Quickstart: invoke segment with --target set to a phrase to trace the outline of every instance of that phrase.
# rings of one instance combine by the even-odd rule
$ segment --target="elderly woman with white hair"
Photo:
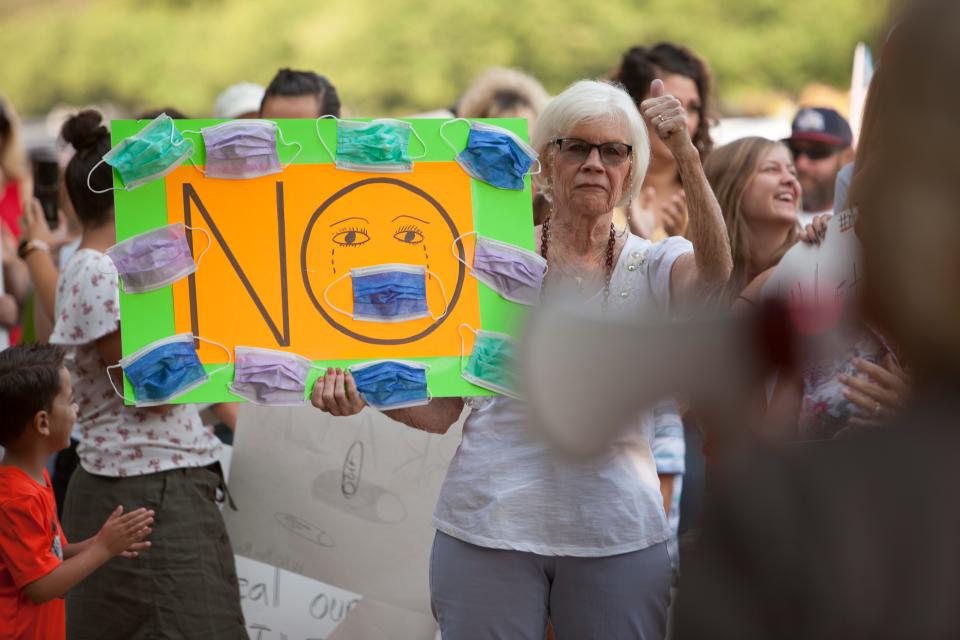
[[[430,569],[432,607],[445,639],[509,638],[513,640],[542,640],[550,618],[557,638],[662,638],[665,633],[671,571],[666,544],[669,534],[650,445],[654,422],[649,414],[636,419],[603,455],[584,460],[563,458],[528,429],[524,403],[505,396],[475,406],[464,424],[462,442],[450,466],[434,513],[435,536]],[[560,286],[580,292],[584,305],[609,314],[637,314],[658,308],[665,313],[697,304],[706,291],[724,284],[731,272],[731,258],[722,217],[686,128],[685,113],[677,98],[663,95],[662,82],[656,80],[650,98],[641,105],[642,114],[676,157],[690,211],[689,240],[676,236],[655,245],[613,225],[613,209],[634,197],[642,184],[651,153],[646,126],[631,98],[619,87],[603,82],[579,81],[551,101],[537,122],[531,138],[543,164],[536,181],[551,203],[551,212],[537,234],[540,254],[549,262],[545,290]],[[427,432],[444,433],[459,419],[465,403],[462,398],[435,398],[427,405],[384,412],[394,419]],[[333,372],[320,380],[312,393],[314,405],[334,415],[356,414],[365,404],[349,374]],[[576,393],[578,372],[571,371],[570,390]]]

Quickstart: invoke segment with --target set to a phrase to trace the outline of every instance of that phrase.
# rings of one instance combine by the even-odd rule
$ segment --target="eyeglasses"
[[[839,147],[833,146],[820,145],[807,147],[798,147],[790,145],[790,148],[795,160],[799,160],[800,157],[804,155],[812,161],[818,161],[828,158],[842,150]]]
[[[553,141],[559,148],[559,154],[562,159],[571,163],[581,164],[587,160],[593,149],[597,149],[602,163],[608,167],[617,167],[630,160],[633,146],[618,142],[606,142],[599,144],[593,144],[577,138],[561,138]]]

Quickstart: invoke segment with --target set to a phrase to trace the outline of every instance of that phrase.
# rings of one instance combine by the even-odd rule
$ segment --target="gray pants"
[[[548,617],[553,623],[556,640],[662,640],[666,634],[667,611],[670,599],[671,567],[665,542],[639,551],[614,556],[590,558],[562,556],[541,556],[533,553],[485,548],[469,544],[438,531],[435,536],[430,563],[431,605],[445,640],[544,640]]]

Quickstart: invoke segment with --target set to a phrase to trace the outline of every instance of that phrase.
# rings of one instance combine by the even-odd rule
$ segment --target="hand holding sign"
[[[656,78],[651,84],[650,98],[641,103],[640,110],[650,129],[656,132],[674,156],[679,159],[680,155],[694,149],[687,126],[686,112],[681,103],[675,96],[665,95],[663,81]]]

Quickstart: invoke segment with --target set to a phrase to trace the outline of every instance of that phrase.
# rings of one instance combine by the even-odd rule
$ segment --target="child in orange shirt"
[[[68,446],[77,411],[69,373],[63,364],[64,354],[60,348],[47,345],[14,346],[0,353],[0,445],[6,449],[0,468],[0,631],[0,640],[56,640],[65,638],[64,593],[116,555],[134,558],[151,544],[145,540],[151,529],[154,512],[140,509],[124,515],[120,506],[112,513],[97,535],[78,543],[68,545],[57,518],[54,495],[45,466],[52,454]]]

